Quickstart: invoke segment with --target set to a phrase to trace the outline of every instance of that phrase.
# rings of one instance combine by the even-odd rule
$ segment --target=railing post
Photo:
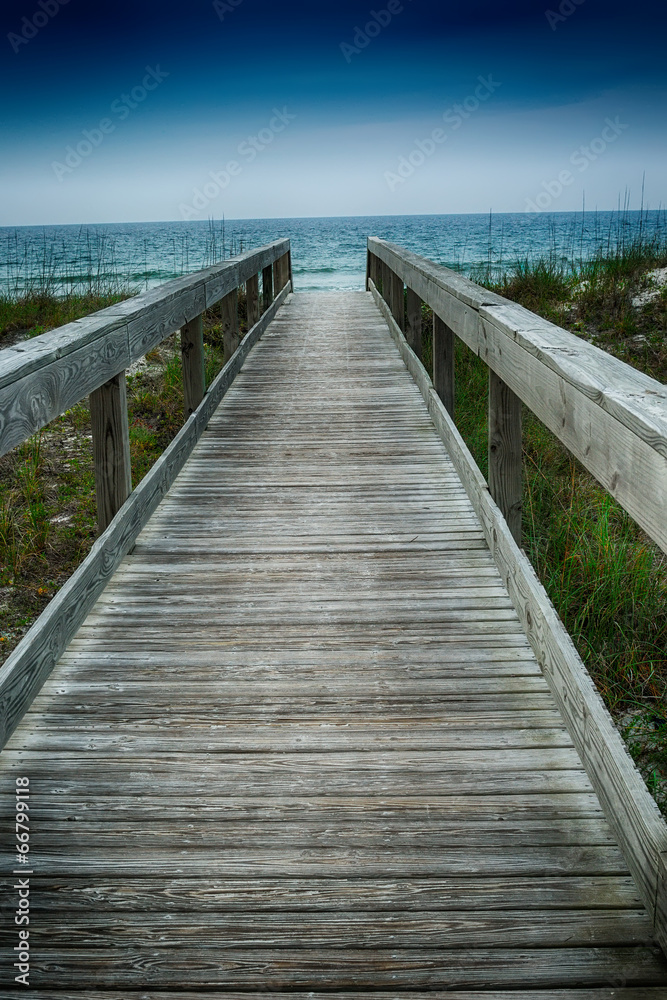
[[[455,411],[455,369],[454,365],[455,351],[455,335],[439,316],[434,313],[433,320],[432,354],[433,362],[433,385],[443,404],[453,419]]]
[[[238,330],[238,289],[235,289],[222,298],[221,305],[223,341],[225,361],[229,360],[235,352],[238,346],[239,341]]]
[[[132,492],[130,448],[125,372],[122,371],[90,394],[90,407],[97,506],[98,529],[100,534],[104,531]]]
[[[522,499],[522,436],[521,401],[495,372],[489,369],[489,416],[488,441],[489,489],[492,497],[500,509],[517,544],[521,545]]]
[[[186,420],[197,408],[205,396],[205,362],[203,332],[203,315],[199,315],[182,327],[180,335],[182,359],[184,395],[184,416]]]
[[[381,260],[380,265],[381,269],[380,273],[382,286],[382,297],[388,306],[390,302],[390,294],[391,282],[390,278],[391,272],[388,266],[384,260]]]
[[[406,314],[407,318],[406,329],[406,338],[410,346],[420,360],[422,355],[422,300],[408,285],[407,292],[407,305]]]
[[[247,319],[249,331],[260,319],[259,297],[259,283],[258,274],[254,274],[248,279],[246,285]]]
[[[391,294],[390,309],[395,320],[401,330],[405,331],[405,308],[404,285],[402,280],[393,270],[390,272]]]
[[[265,312],[269,307],[273,301],[273,267],[270,265],[262,270],[263,297],[263,311]]]

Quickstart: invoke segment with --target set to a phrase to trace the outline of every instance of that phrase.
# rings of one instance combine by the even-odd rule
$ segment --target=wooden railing
[[[291,289],[290,240],[284,239],[166,284],[2,352],[0,371],[0,455],[5,454],[89,394],[100,535],[88,556],[43,612],[0,670],[0,742],[3,746],[120,562],[174,480],[254,344],[258,340]],[[126,404],[125,369],[180,328],[186,423],[134,491],[131,484],[128,418]],[[207,390],[204,372],[203,313],[221,302],[226,364]],[[245,283],[249,331],[239,345],[238,288]],[[260,311],[258,272],[262,271],[263,303]]]
[[[239,344],[238,288],[245,283],[249,330],[260,320],[258,273],[263,273],[263,311],[269,308],[275,297],[291,279],[289,240],[283,240],[170,282],[2,352],[0,375],[0,457],[90,394],[90,403],[99,528],[103,532],[131,493],[129,438],[124,370],[177,330],[181,331],[185,418],[196,410],[205,395],[203,324],[203,312],[220,302],[226,361],[233,355]]]
[[[456,273],[378,238],[368,239],[367,285],[388,321],[394,339],[418,385],[481,522],[486,538],[534,651],[636,881],[661,946],[667,951],[667,826],[626,749],[584,665],[524,552],[519,548],[521,504],[521,402],[525,403],[627,510],[663,550],[667,552],[667,388],[566,331]],[[489,483],[485,481],[455,425],[454,340],[457,335],[489,366]],[[421,362],[422,301],[433,310],[433,373],[427,373]]]

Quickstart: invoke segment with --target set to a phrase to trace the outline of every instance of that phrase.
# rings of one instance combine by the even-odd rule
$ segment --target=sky
[[[235,218],[555,211],[615,208],[629,188],[632,207],[638,207],[643,182],[645,203],[654,209],[667,202],[667,113],[666,4],[609,0],[572,0],[498,3],[479,0],[430,4],[420,0],[349,0],[278,4],[261,0],[121,0],[99,7],[86,0],[3,0],[0,45],[0,226]]]

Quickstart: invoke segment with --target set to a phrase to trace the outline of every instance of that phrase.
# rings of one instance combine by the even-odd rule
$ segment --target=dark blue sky
[[[160,220],[184,218],[423,213],[578,209],[584,193],[588,207],[611,208],[629,185],[636,205],[645,171],[647,200],[654,207],[665,200],[667,74],[665,54],[666,4],[624,4],[594,0],[493,4],[486,2],[428,4],[420,0],[279,5],[258,0],[121,3],[97,8],[81,0],[10,0],[3,5],[2,90],[2,224]]]

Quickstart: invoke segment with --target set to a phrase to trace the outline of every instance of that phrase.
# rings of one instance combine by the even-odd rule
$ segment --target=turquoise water
[[[467,272],[481,265],[508,266],[527,257],[550,255],[567,259],[586,257],[618,238],[632,238],[641,227],[665,232],[664,212],[587,213],[463,215],[240,220],[205,222],[130,223],[93,226],[61,226],[0,228],[0,290],[19,292],[33,284],[63,291],[101,284],[114,277],[134,287],[149,287],[281,237],[291,238],[295,290],[308,291],[362,289],[364,282],[367,235],[383,237],[442,264]]]

